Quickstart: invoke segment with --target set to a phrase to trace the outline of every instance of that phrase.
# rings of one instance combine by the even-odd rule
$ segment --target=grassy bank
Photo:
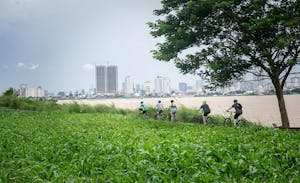
[[[116,108],[115,106],[111,105],[110,106],[101,104],[93,106],[89,105],[80,105],[76,103],[58,105],[56,101],[50,100],[40,100],[20,98],[15,96],[0,96],[0,108],[5,109],[12,109],[34,111],[52,111],[68,113],[102,113],[119,114],[129,116],[133,116],[137,118],[141,118],[140,112],[137,110],[133,110]],[[178,121],[182,122],[193,123],[202,123],[202,114],[196,109],[187,108],[183,106],[178,109],[177,116]],[[223,125],[224,117],[219,115],[211,115],[212,119],[212,125]],[[148,111],[148,116],[147,114],[148,119],[156,119],[157,112],[155,108],[150,107]],[[163,113],[163,120],[170,120],[169,110],[165,109]],[[248,125],[252,125],[250,122],[243,118],[244,124]]]
[[[300,132],[284,131],[278,129],[253,126],[242,128],[228,128],[221,126],[206,126],[194,124],[174,123],[165,121],[145,120],[131,116],[105,113],[99,114],[85,114],[58,112],[44,112],[0,110],[0,182],[136,182],[172,182],[300,182]]]

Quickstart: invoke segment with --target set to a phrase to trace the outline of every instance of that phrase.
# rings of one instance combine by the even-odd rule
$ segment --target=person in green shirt
[[[144,103],[142,100],[141,102],[139,110],[141,111],[141,115],[142,113],[145,118],[147,115],[148,108]]]

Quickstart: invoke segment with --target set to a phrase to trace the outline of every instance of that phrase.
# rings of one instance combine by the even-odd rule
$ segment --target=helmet
[[[141,101],[141,104],[143,104],[143,101]]]
[[[206,100],[203,100],[202,103],[205,104],[206,104]]]
[[[237,99],[235,99],[232,101],[236,103],[237,101]]]
[[[158,100],[158,103],[161,103],[161,100]]]
[[[175,100],[171,100],[171,103],[175,102],[173,101]]]

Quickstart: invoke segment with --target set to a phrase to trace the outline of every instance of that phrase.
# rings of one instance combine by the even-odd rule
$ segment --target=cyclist
[[[143,101],[141,101],[140,108],[139,109],[145,118],[147,115],[148,107],[145,105]]]
[[[234,103],[231,107],[226,110],[227,112],[231,109],[234,108],[235,110],[235,114],[234,117],[236,126],[238,123],[238,117],[243,113],[242,106],[240,103],[238,103],[237,99],[234,99],[233,103],[234,101]]]
[[[176,116],[177,108],[175,104],[174,105],[174,100],[171,100],[170,112],[171,120],[171,121],[175,122],[176,120]]]
[[[160,99],[159,101],[158,99],[158,103],[156,104],[157,114],[157,119],[159,119],[159,121],[162,117],[163,111],[163,106]]]
[[[204,99],[202,102],[202,104],[199,109],[201,111],[202,109],[203,113],[202,118],[204,126],[206,123],[206,119],[208,115],[211,111],[209,106]]]

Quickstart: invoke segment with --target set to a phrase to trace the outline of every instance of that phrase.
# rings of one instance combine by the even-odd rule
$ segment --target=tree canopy
[[[8,88],[3,94],[5,96],[17,96],[17,94],[12,87]]]
[[[268,75],[280,75],[290,71],[297,62],[300,50],[300,36],[299,1],[253,0],[249,1],[231,0],[162,0],[163,8],[159,10],[155,10],[154,14],[162,18],[153,23],[148,23],[152,30],[151,34],[155,37],[163,37],[166,41],[157,45],[158,49],[153,51],[154,57],[159,60],[166,61],[173,60],[178,68],[184,73],[199,74],[208,78],[214,85],[219,86],[226,84],[233,79],[237,79],[242,75],[256,67],[262,68]],[[181,55],[188,48],[199,48],[191,54]]]
[[[197,74],[210,81],[211,86],[225,86],[235,79],[239,79],[245,74],[249,72],[253,72],[258,68],[262,70],[272,81],[280,105],[284,104],[282,91],[287,78],[290,73],[296,64],[299,64],[300,40],[300,2],[297,0],[162,0],[162,8],[154,11],[154,13],[159,19],[149,24],[151,30],[151,34],[155,37],[162,37],[164,41],[157,44],[157,49],[152,51],[155,58],[162,61],[173,61],[183,74]],[[285,111],[285,106],[280,106],[280,109],[284,108]],[[287,115],[285,121],[288,121]]]

